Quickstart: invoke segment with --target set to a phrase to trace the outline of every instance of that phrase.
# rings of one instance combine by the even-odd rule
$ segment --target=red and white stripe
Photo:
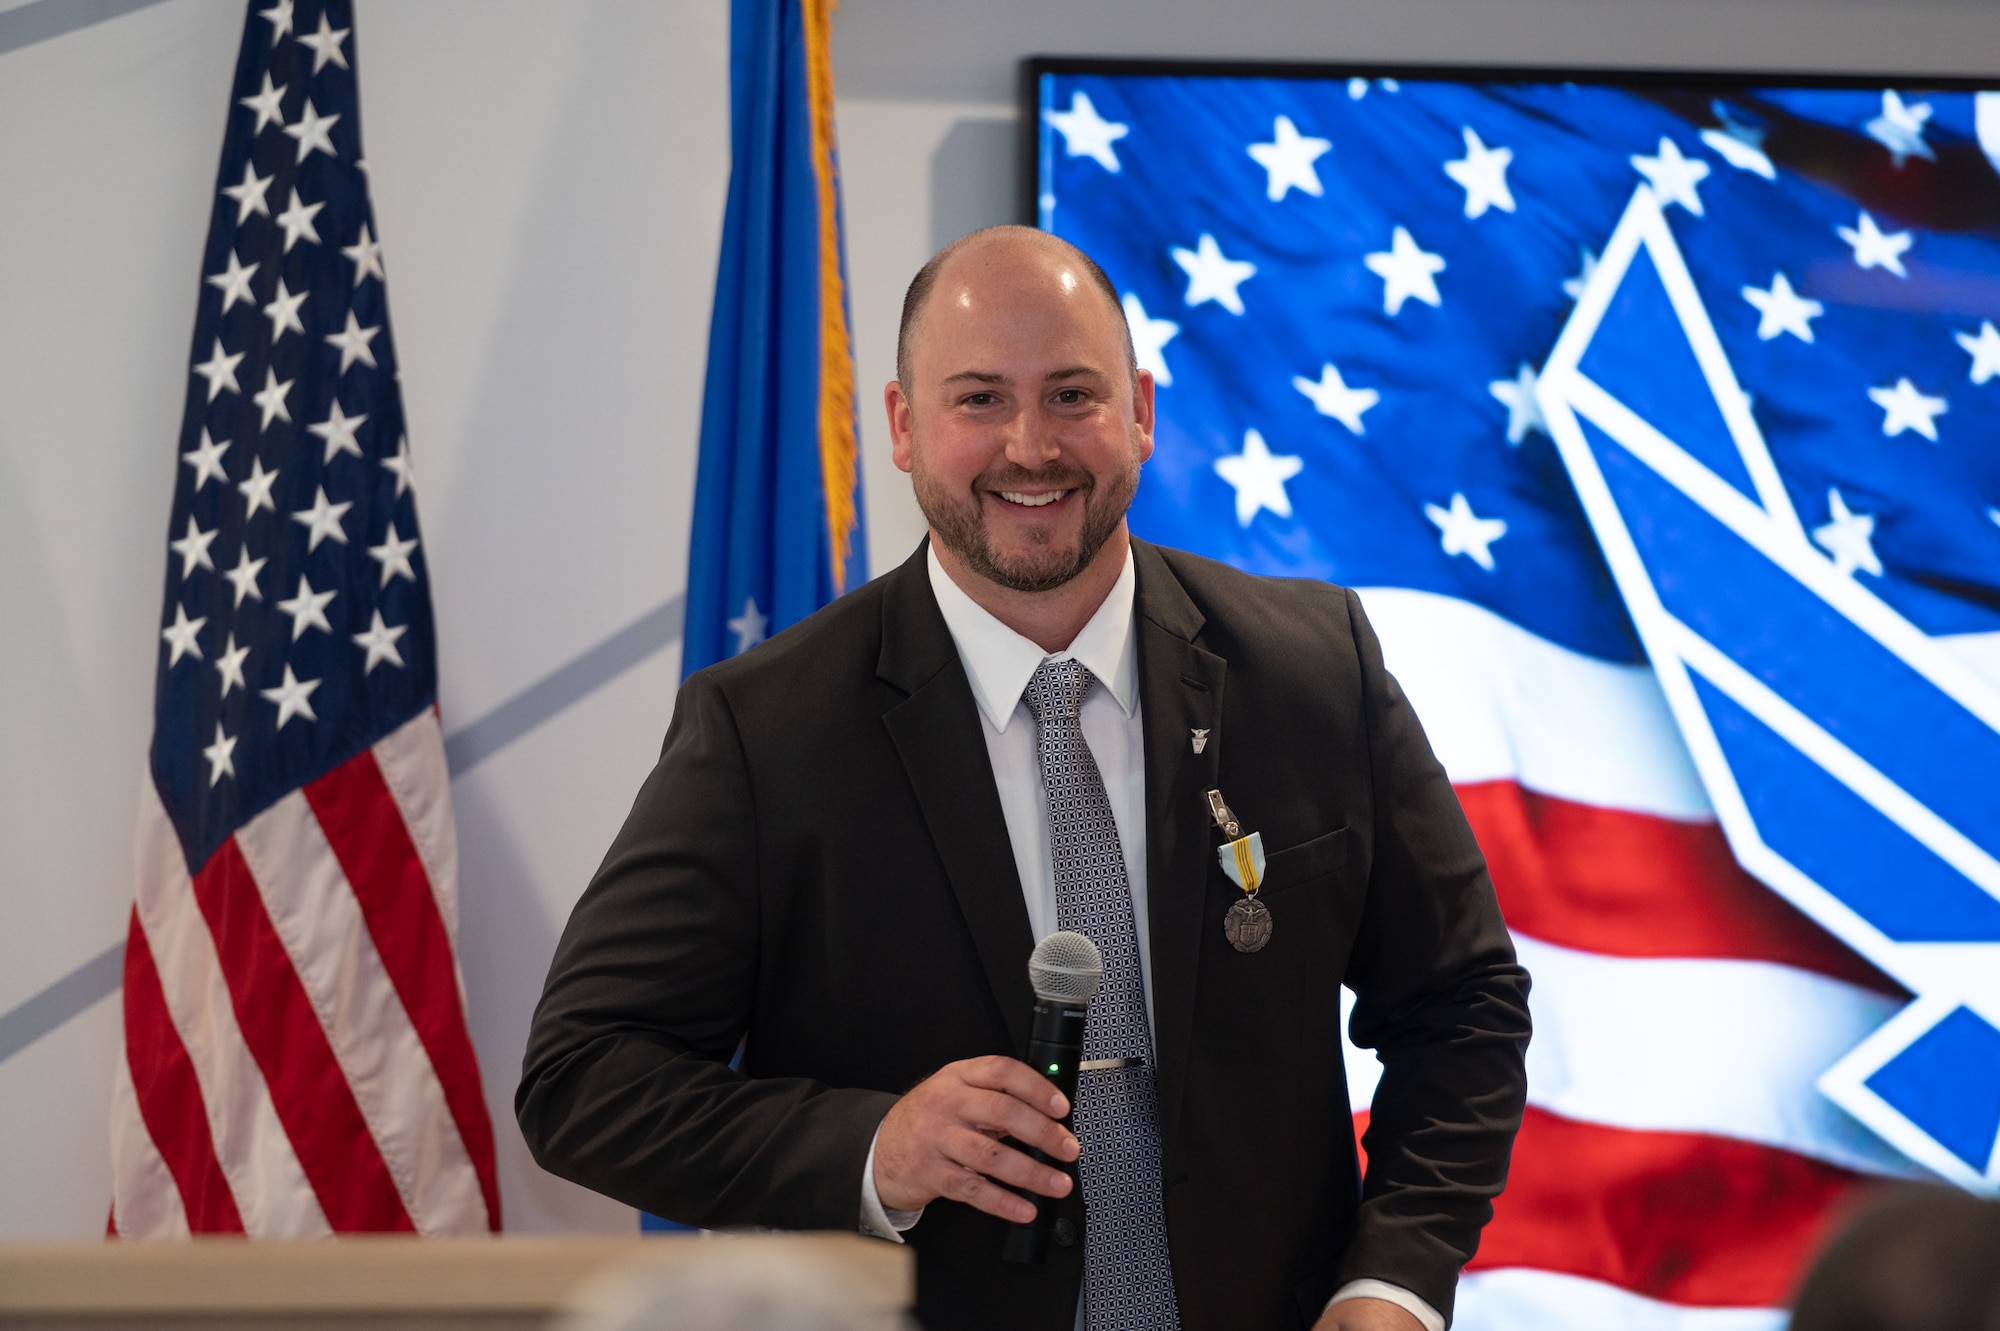
[[[125,1054],[114,1089],[112,1229],[125,1237],[174,1237],[211,1231],[286,1238],[395,1229],[441,1235],[499,1229],[493,1136],[480,1089],[456,958],[456,851],[442,741],[435,713],[429,709],[387,738],[251,819],[191,876],[172,825],[150,781],[143,791],[137,846],[138,885],[125,962]]]
[[[1389,666],[1417,711],[1487,856],[1503,911],[1533,981],[1528,1113],[1515,1148],[1510,1181],[1460,1287],[1455,1325],[1463,1331],[1776,1331],[1794,1283],[1842,1199],[1860,1183],[1917,1171],[1817,1091],[1816,1077],[1909,1000],[1897,986],[1741,870],[1727,848],[1650,668],[1614,665],[1561,648],[1474,604],[1426,593],[1382,588],[1362,593]],[[1366,1106],[1381,1071],[1370,1053],[1347,1050],[1355,1105]]]

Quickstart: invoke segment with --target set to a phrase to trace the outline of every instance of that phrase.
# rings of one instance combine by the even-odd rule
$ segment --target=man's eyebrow
[[[1054,382],[1060,380],[1082,377],[1107,378],[1103,371],[1093,366],[1083,365],[1072,365],[1051,370],[1045,377],[1045,382]]]
[[[1001,373],[966,370],[947,377],[943,382],[949,384],[965,381],[986,384],[1003,384],[1007,382],[1006,376]]]

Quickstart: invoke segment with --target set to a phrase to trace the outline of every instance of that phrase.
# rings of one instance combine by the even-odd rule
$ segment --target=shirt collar
[[[965,667],[979,709],[996,731],[1005,731],[1035,670],[1047,659],[1077,659],[1105,686],[1129,717],[1137,704],[1137,667],[1132,630],[1136,580],[1134,560],[1128,544],[1124,565],[1110,592],[1065,652],[1050,654],[991,615],[954,582],[941,563],[933,546],[926,554],[932,590]]]

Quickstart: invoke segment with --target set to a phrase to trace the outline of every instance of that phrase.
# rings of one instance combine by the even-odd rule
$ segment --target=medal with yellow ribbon
[[[1226,876],[1246,893],[1244,897],[1234,902],[1225,914],[1224,931],[1227,939],[1238,952],[1253,953],[1262,949],[1270,940],[1273,924],[1270,910],[1257,898],[1265,868],[1265,855],[1260,833],[1243,834],[1240,823],[1217,789],[1209,789],[1206,794],[1211,816],[1227,841],[1216,849],[1219,863]]]

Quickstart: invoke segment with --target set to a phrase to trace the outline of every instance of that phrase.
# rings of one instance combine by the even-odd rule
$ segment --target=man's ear
[[[1154,449],[1155,395],[1155,380],[1151,371],[1139,368],[1135,375],[1133,401],[1134,425],[1141,438],[1140,459],[1142,463],[1150,458]]]
[[[892,459],[899,470],[908,473],[912,471],[912,435],[913,431],[912,406],[899,381],[890,381],[884,388],[884,400],[892,441]]]

